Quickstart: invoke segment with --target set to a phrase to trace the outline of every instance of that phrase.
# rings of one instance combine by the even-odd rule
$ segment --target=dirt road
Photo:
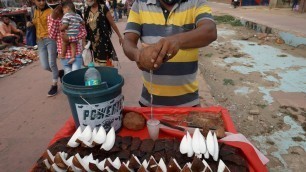
[[[218,24],[218,40],[209,46],[201,50],[200,69],[211,90],[211,93],[217,103],[229,109],[230,113],[235,124],[239,131],[250,139],[270,160],[268,167],[272,170],[298,171],[306,167],[305,153],[306,145],[305,139],[306,95],[306,85],[305,81],[306,75],[306,52],[305,48],[293,48],[284,44],[279,38],[272,34],[259,34],[242,26],[235,26],[237,23],[233,26],[229,24]],[[292,162],[298,157],[299,161]]]

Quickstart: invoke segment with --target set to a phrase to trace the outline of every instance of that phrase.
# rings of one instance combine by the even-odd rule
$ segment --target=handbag
[[[93,57],[92,52],[90,49],[91,42],[89,40],[88,42],[84,48],[83,53],[82,51],[83,65],[87,67],[89,63],[93,61]]]

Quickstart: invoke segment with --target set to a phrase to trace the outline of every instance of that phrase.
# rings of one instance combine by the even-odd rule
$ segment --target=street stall
[[[9,7],[8,8],[4,8],[0,9],[0,19],[3,16],[7,16],[13,21],[16,23],[16,28],[20,29],[21,30],[25,33],[26,31],[26,23],[28,19],[29,15],[28,9],[27,8]]]

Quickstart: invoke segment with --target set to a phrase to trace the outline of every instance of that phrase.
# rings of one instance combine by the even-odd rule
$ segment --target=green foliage
[[[214,16],[214,20],[219,24],[222,23],[227,24],[231,24],[233,26],[243,26],[241,22],[239,21],[241,20],[236,19],[232,16],[228,15],[223,15],[221,16]]]
[[[223,85],[235,85],[234,81],[231,79],[223,79]]]

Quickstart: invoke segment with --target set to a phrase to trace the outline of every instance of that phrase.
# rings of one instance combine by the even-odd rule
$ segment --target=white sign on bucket
[[[97,128],[101,126],[102,125],[106,131],[109,131],[113,126],[116,131],[121,128],[122,122],[122,116],[121,112],[123,108],[123,97],[124,96],[120,95],[115,98],[111,100],[100,103],[94,104],[75,104],[77,112],[80,125],[83,131],[87,125],[91,126],[92,129],[97,127]]]

